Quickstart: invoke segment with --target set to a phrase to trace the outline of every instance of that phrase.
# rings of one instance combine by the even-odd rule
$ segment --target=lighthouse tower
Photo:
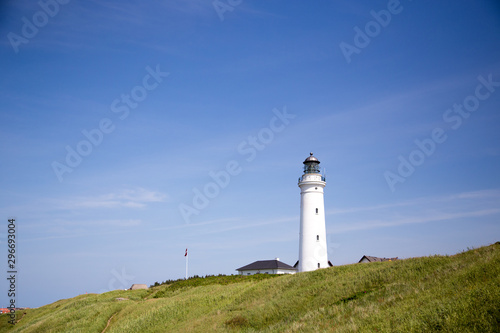
[[[301,190],[300,223],[299,250],[299,255],[298,272],[317,270],[315,269],[329,267],[329,263],[327,254],[326,231],[324,205],[324,188],[326,184],[324,176],[321,175],[319,166],[320,162],[311,152],[310,156],[303,161],[304,167],[304,173],[299,179],[298,185]]]

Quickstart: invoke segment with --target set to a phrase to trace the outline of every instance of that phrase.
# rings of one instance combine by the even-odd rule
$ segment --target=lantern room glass
[[[304,173],[320,173],[320,170],[319,163],[314,161],[315,162],[308,162],[304,163]]]

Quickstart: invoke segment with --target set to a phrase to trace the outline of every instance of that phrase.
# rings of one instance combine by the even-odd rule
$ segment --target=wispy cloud
[[[462,192],[454,194],[438,196],[420,197],[409,200],[379,205],[344,208],[335,209],[327,211],[327,215],[331,215],[347,213],[394,208],[405,206],[417,206],[425,204],[443,202],[455,202],[461,199],[488,199],[496,202],[500,202],[500,189],[490,189],[488,190],[483,190],[467,192]]]
[[[60,209],[71,209],[94,208],[117,208],[121,207],[128,208],[142,208],[146,207],[148,203],[157,202],[164,202],[168,199],[167,195],[159,192],[147,190],[143,188],[137,188],[135,189],[126,189],[111,193],[101,194],[94,196],[77,197],[68,199],[57,199],[51,200],[55,204],[54,206]]]
[[[500,214],[500,190],[496,189],[492,189],[458,193],[449,195],[416,198],[400,202],[396,202],[389,204],[347,208],[328,211],[326,216],[332,216],[329,220],[331,225],[336,225],[332,229],[331,233],[339,233],[358,230],[366,230],[429,222],[457,220],[466,218],[481,217]],[[333,221],[340,218],[345,222],[338,224]]]
[[[331,234],[338,234],[354,231],[372,230],[406,225],[448,221],[492,216],[500,214],[500,189],[483,190],[457,193],[439,196],[423,197],[387,204],[340,208],[326,211],[327,230]],[[140,188],[132,190],[131,189],[100,195],[94,198],[88,197],[83,197],[66,201],[63,205],[66,209],[90,208],[112,208],[121,207],[140,208],[151,202],[161,202],[166,200],[166,195]],[[157,231],[177,229],[192,229],[201,234],[219,234],[238,230],[259,228],[284,223],[296,222],[296,227],[298,232],[299,214],[264,219],[258,222],[252,222],[243,217],[236,217],[209,220],[194,224],[183,224],[152,228],[151,231]],[[132,227],[143,224],[141,220],[135,219],[106,219],[90,222],[101,227],[112,227],[112,230],[102,230],[101,234],[113,234],[133,232],[133,228],[119,229],[115,227]],[[79,222],[64,222],[56,224],[57,232],[47,237],[38,237],[29,240],[61,238],[84,237],[93,235],[86,230],[74,230],[83,224]],[[297,236],[286,235],[286,240],[291,240]],[[258,241],[251,237],[250,242]],[[200,228],[206,226],[210,228]]]
[[[426,134],[437,126],[443,126],[442,113],[456,102],[461,102],[455,95],[456,91],[464,91],[468,93],[477,85],[475,77],[468,72],[459,73],[398,91],[393,91],[379,94],[375,97],[363,101],[358,104],[351,104],[340,108],[335,112],[326,112],[325,116],[312,118],[301,122],[302,131],[306,132],[313,131],[322,133],[322,130],[341,133],[356,127],[358,135],[342,136],[341,145],[365,145],[367,140],[375,142],[393,142],[401,138],[406,139],[409,135],[413,137],[419,135]],[[393,126],[396,120],[405,121],[400,116],[403,109],[418,112],[430,112],[431,116],[424,122],[409,122],[402,126]],[[449,103],[441,104],[433,104],[435,96],[448,96]],[[373,126],[374,123],[386,123],[382,137],[379,126]],[[477,74],[487,72],[488,67],[476,69]],[[458,96],[462,99],[468,95]]]
[[[224,219],[219,219],[203,221],[198,223],[194,223],[186,224],[185,223],[173,225],[165,227],[154,228],[153,230],[155,231],[166,230],[177,229],[190,228],[203,226],[208,225],[219,224],[228,222],[233,223],[239,221],[239,218],[222,218]]]
[[[340,233],[358,230],[366,230],[429,222],[455,220],[466,218],[479,217],[500,214],[500,189],[492,189],[458,193],[440,196],[422,197],[393,203],[376,205],[340,208],[327,211],[326,217],[327,228],[331,229],[330,233]],[[211,229],[203,232],[205,234],[217,234],[236,230],[256,228],[283,223],[296,222],[298,231],[299,215],[276,217],[258,222],[251,222],[239,217],[208,221],[195,224],[179,226],[177,227],[197,227],[207,225],[214,225]],[[239,221],[235,225],[233,221]],[[230,226],[225,222],[231,222]]]
[[[500,213],[500,209],[487,209],[485,210],[481,210],[453,213],[435,212],[434,214],[415,216],[402,217],[395,218],[389,217],[383,220],[378,219],[374,220],[365,220],[362,222],[353,223],[336,226],[334,232],[329,233],[340,233],[344,232],[366,230],[399,226],[411,224],[426,223],[431,222],[455,220],[472,217],[479,217],[498,214]]]
[[[46,225],[45,228],[47,236],[38,236],[25,238],[25,241],[56,239],[62,239],[82,237],[94,237],[96,234],[96,230],[99,230],[98,234],[101,236],[104,235],[110,235],[134,232],[137,230],[132,228],[143,224],[143,221],[139,219],[104,219],[76,220],[58,219],[53,221],[51,225]]]
[[[221,228],[213,229],[206,232],[207,234],[220,233],[237,230],[243,229],[260,227],[268,225],[276,224],[294,221],[299,221],[299,215],[295,216],[291,216],[279,217],[261,222],[255,223],[238,223],[237,225],[225,226]]]
[[[484,190],[468,192],[460,193],[455,196],[450,197],[450,199],[455,198],[463,199],[472,198],[476,199],[481,198],[500,199],[500,190],[496,189],[492,189],[490,190]]]

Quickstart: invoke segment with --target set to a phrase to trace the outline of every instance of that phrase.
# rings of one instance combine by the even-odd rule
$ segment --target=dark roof
[[[358,262],[358,263],[362,261],[365,257],[369,262],[376,262],[393,261],[398,260],[398,257],[392,258],[381,258],[377,257],[369,256],[364,255]]]
[[[148,286],[145,284],[132,284],[131,288],[129,290],[145,289],[148,289]]]
[[[259,261],[256,261],[248,265],[236,269],[237,271],[244,270],[251,270],[270,269],[278,269],[276,268],[295,270],[295,268],[285,263],[278,260],[263,260]]]
[[[315,157],[314,157],[312,152],[311,152],[309,157],[307,157],[303,163],[305,164],[308,163],[312,162],[313,163],[318,163],[318,164],[320,163],[318,159]]]

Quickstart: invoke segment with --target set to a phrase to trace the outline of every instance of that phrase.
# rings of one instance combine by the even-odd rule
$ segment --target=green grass
[[[377,263],[347,265],[292,275],[225,276],[189,279],[158,286],[148,290],[126,291],[115,291],[102,294],[82,295],[26,311],[26,315],[14,326],[9,324],[7,315],[0,316],[0,332],[102,332],[109,320],[108,332],[207,332],[211,331],[230,332],[319,332],[324,331],[347,332],[500,332],[500,243],[450,256],[436,256]],[[118,296],[129,300],[118,301]]]

